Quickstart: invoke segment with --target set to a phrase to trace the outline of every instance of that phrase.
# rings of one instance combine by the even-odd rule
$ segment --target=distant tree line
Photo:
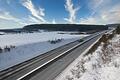
[[[52,44],[60,43],[63,39],[62,37],[61,39],[49,40],[48,42]]]
[[[23,28],[9,29],[0,29],[0,32],[11,33],[20,33],[24,32],[33,33],[33,31],[45,30],[46,31],[77,31],[81,32],[92,31],[97,31],[104,30],[108,29],[108,26],[106,25],[89,25],[75,24],[35,24],[31,25],[28,25],[23,27]]]
[[[8,46],[6,46],[3,48],[0,47],[0,53],[6,52],[10,52],[11,50],[12,49],[16,47],[12,45]]]
[[[119,34],[120,34],[120,27],[119,25],[116,29],[116,33]]]
[[[25,30],[31,31],[32,30],[39,30],[39,29],[43,30],[56,31],[83,31],[81,32],[85,31],[95,30],[99,31],[97,30],[101,31],[99,30],[104,30],[108,29],[108,26],[104,25],[88,25],[74,24],[36,24],[32,25],[28,25],[23,28]]]

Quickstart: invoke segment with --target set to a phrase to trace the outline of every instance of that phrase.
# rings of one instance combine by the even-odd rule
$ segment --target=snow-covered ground
[[[9,52],[6,52],[0,53],[0,71],[8,68],[12,66],[20,63],[30,59],[44,53],[61,46],[74,41],[76,40],[84,37],[88,35],[76,35],[62,34],[58,34],[58,32],[43,32],[41,33],[28,33],[12,34],[0,35],[0,47],[4,48],[7,44],[7,46],[13,45],[17,47],[13,49]],[[50,40],[60,39],[62,38],[63,38],[62,42],[54,44],[51,44],[47,41]]]
[[[109,43],[106,47],[105,49],[104,44],[105,43],[101,43],[101,44],[97,49],[96,51],[91,54],[84,56],[79,57],[64,70],[55,80],[120,80],[120,35],[116,35],[113,39],[108,42]]]
[[[57,34],[60,32],[57,31],[55,32],[49,32],[35,33],[26,33],[14,34],[0,35],[0,47],[3,47],[7,45],[17,45],[15,46],[21,45],[33,43],[46,41],[51,40],[63,38],[66,39],[74,38],[83,36],[85,35],[76,35],[62,34]]]

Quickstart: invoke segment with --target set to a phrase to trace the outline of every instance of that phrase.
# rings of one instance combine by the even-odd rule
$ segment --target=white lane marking
[[[83,42],[76,45],[64,52],[50,60],[40,66],[36,68],[24,75],[17,79],[18,80],[20,80],[29,75],[35,71],[39,69],[49,63],[58,58],[64,54],[70,51],[84,43],[95,37],[99,35],[101,33],[98,33],[98,34],[89,39],[88,39]],[[105,32],[100,32],[103,33]]]

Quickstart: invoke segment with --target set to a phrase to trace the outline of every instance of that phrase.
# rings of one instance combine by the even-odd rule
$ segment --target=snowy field
[[[55,80],[120,80],[120,35],[115,35],[113,39],[111,40],[109,40],[109,44],[107,44],[106,48],[103,47],[104,43],[101,43],[101,44],[97,49],[96,51],[91,54],[90,54],[86,56],[81,56],[79,57],[59,75]]]
[[[0,53],[0,71],[1,71],[8,68],[25,61],[37,56],[44,53],[61,46],[74,41],[78,39],[82,38],[89,35],[78,35],[62,34],[58,34],[58,32],[43,32],[41,33],[28,33],[12,34],[0,35],[0,47],[4,48],[7,45],[8,46],[12,45],[17,46],[9,52],[6,52]],[[47,41],[50,40],[60,39],[63,38],[63,39],[60,43],[52,44],[51,44]]]
[[[36,33],[27,33],[13,34],[0,35],[0,47],[3,47],[7,45],[15,45],[15,46],[27,44],[39,42],[42,42],[50,40],[58,39],[62,38],[67,39],[79,37],[83,37],[85,35],[76,35],[62,34],[57,34],[61,32],[44,32],[38,33],[40,32]]]

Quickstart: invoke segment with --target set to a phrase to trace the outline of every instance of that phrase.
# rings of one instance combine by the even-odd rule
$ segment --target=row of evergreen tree
[[[120,34],[120,24],[116,29],[116,33],[119,34]]]
[[[61,39],[49,40],[48,42],[52,43],[50,44],[55,44],[60,42],[64,39],[62,37]]]
[[[3,48],[0,47],[0,53],[6,52],[10,52],[11,50],[12,49],[16,47],[12,45],[8,46],[6,46]]]

